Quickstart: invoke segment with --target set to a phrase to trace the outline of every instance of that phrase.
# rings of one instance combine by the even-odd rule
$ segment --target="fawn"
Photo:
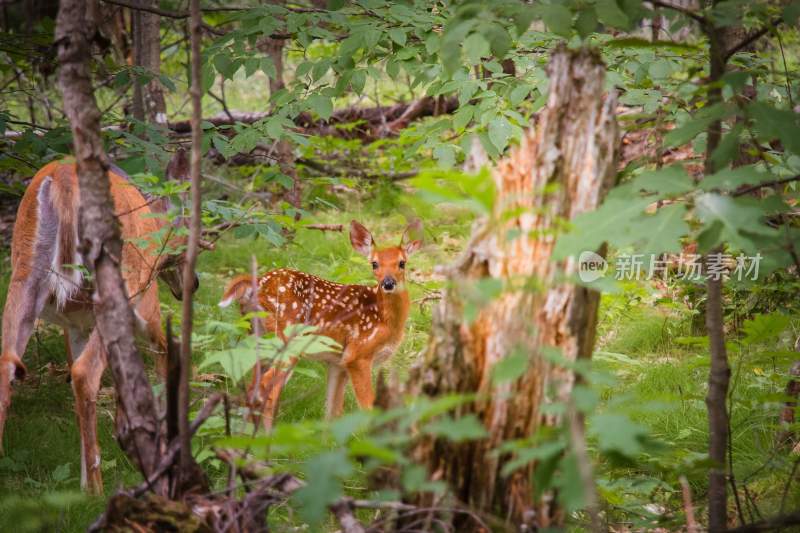
[[[272,331],[285,340],[283,330],[290,324],[307,324],[317,326],[316,334],[329,337],[341,346],[341,352],[313,356],[327,363],[326,417],[331,418],[342,414],[345,388],[349,376],[360,407],[366,409],[373,407],[372,368],[388,359],[401,343],[410,305],[405,279],[406,264],[409,256],[420,248],[422,241],[412,237],[421,236],[422,224],[417,220],[407,227],[398,246],[377,249],[369,231],[357,221],[351,221],[350,240],[353,248],[369,260],[377,282],[375,286],[338,284],[299,271],[284,269],[270,271],[257,280],[257,295],[252,295],[253,279],[247,275],[237,276],[228,285],[219,306],[226,307],[237,300],[243,314],[260,308],[268,312],[263,324],[266,331]],[[273,366],[264,373],[258,388],[257,402],[261,404],[263,425],[268,431],[272,426],[281,390],[290,377],[296,358],[287,367]]]
[[[103,488],[96,425],[96,401],[102,375],[107,363],[105,349],[95,325],[91,287],[78,267],[83,261],[79,247],[78,220],[80,194],[75,164],[57,160],[42,167],[32,179],[23,196],[14,226],[11,253],[12,273],[2,319],[2,352],[0,356],[0,453],[5,420],[11,401],[11,383],[25,377],[26,367],[21,360],[37,319],[42,318],[63,328],[76,412],[81,438],[81,487],[93,493],[102,493]],[[179,250],[186,238],[177,236],[169,240],[162,251],[155,241],[145,245],[139,243],[158,234],[167,224],[166,220],[152,217],[151,213],[168,211],[168,200],[148,201],[130,182],[122,170],[112,166],[108,173],[112,195],[121,225],[123,244],[121,271],[136,319],[137,332],[156,349],[158,371],[165,372],[166,340],[162,328],[156,276],[163,278],[177,299],[182,295],[182,266],[185,254]],[[188,172],[188,161],[183,151],[178,151],[167,168],[167,175],[181,180]]]

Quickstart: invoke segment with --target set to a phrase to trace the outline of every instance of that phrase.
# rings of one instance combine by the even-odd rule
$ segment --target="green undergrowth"
[[[686,476],[695,497],[698,516],[703,517],[707,477],[708,424],[705,399],[708,388],[709,355],[706,338],[692,336],[692,313],[683,304],[641,286],[629,286],[621,293],[604,296],[599,329],[599,339],[593,366],[608,382],[598,387],[602,398],[600,411],[626,414],[642,428],[641,453],[637,462],[607,460],[598,466],[600,492],[617,510],[626,512],[641,524],[652,524],[661,519],[683,521],[680,476]],[[739,508],[747,520],[780,513],[782,502],[785,510],[800,506],[800,493],[794,488],[784,497],[786,483],[796,459],[787,450],[775,447],[777,424],[790,364],[794,357],[791,348],[800,326],[800,317],[777,313],[750,320],[753,330],[765,324],[774,325],[774,331],[758,336],[742,330],[728,332],[728,352],[732,371],[729,404],[731,415],[731,450],[734,476],[738,483]],[[738,513],[732,497],[731,517]]]
[[[359,220],[370,229],[379,247],[398,244],[408,220],[416,216],[425,222],[425,247],[408,261],[408,284],[412,302],[443,286],[438,276],[433,274],[435,267],[450,262],[460,248],[469,231],[470,214],[459,207],[437,206],[436,210],[410,196],[400,196],[392,186],[389,191],[375,194],[370,200],[341,200],[339,208],[310,213],[310,222],[345,225],[345,232],[328,232],[299,228],[286,246],[277,247],[261,238],[238,237],[234,230],[221,236],[215,250],[201,253],[197,270],[202,284],[195,296],[195,364],[200,363],[207,351],[234,345],[242,336],[220,334],[226,325],[239,320],[237,305],[222,310],[217,306],[227,282],[236,274],[249,273],[254,256],[260,272],[279,267],[290,267],[343,283],[375,283],[367,260],[352,250],[346,229],[351,219]],[[60,330],[39,324],[24,358],[29,370],[28,380],[16,386],[4,436],[5,456],[0,458],[0,530],[36,531],[41,530],[82,531],[102,512],[105,498],[90,498],[80,493],[79,439]],[[303,360],[282,394],[278,423],[285,424],[324,416],[325,365]],[[106,372],[98,405],[98,420],[106,497],[119,487],[138,483],[142,479],[113,440],[114,405],[111,378]],[[382,371],[403,377],[425,344],[431,318],[431,301],[413,303],[404,342]],[[234,399],[234,410],[243,408],[236,401],[243,398],[244,384],[233,384],[214,368],[196,369],[195,394],[204,397],[214,390],[228,390]],[[179,327],[180,305],[163,285],[160,289],[163,317],[172,315],[176,332]],[[221,417],[214,417],[194,441],[199,450],[219,435]],[[4,250],[0,270],[0,299],[4,300],[11,268],[8,253]],[[202,458],[214,485],[224,482],[223,474],[205,454]],[[345,409],[349,411],[357,408],[351,389],[347,389]],[[387,202],[394,202],[395,210],[386,209]],[[361,481],[355,479],[351,488],[356,489]],[[294,459],[304,460],[302,453]],[[155,385],[156,393],[163,387]]]
[[[641,429],[636,448],[638,459],[605,457],[597,466],[598,487],[611,513],[637,524],[681,522],[679,476],[686,476],[699,503],[705,499],[707,463],[705,456],[708,433],[704,399],[707,387],[708,353],[702,340],[692,336],[692,316],[676,288],[671,298],[641,283],[603,297],[593,369],[602,377],[594,384],[600,398],[600,414],[625,414]],[[0,531],[83,531],[102,511],[105,499],[83,496],[79,489],[80,468],[79,441],[60,333],[52,327],[39,326],[25,356],[30,378],[16,388],[3,442],[7,453],[0,461]],[[229,278],[250,271],[253,256],[260,272],[279,267],[290,267],[344,283],[373,283],[368,262],[351,249],[347,233],[327,232],[299,228],[288,245],[277,247],[261,239],[238,236],[234,229],[220,237],[215,250],[201,253],[198,269],[202,286],[195,296],[195,362],[198,366],[206,352],[237,344],[243,334],[225,328],[239,319],[235,306],[223,310],[216,306]],[[769,354],[785,349],[799,326],[796,316],[780,334],[749,345],[732,341],[745,335],[742,331],[730,332],[733,373],[732,425],[735,478],[746,484],[752,501],[744,512],[777,513],[792,458],[774,449],[775,424],[788,361]],[[431,302],[420,303],[420,299],[443,286],[435,267],[451,262],[469,236],[471,215],[463,209],[418,202],[413,195],[397,195],[397,190],[377,190],[370,200],[344,199],[335,207],[313,212],[308,219],[316,223],[345,224],[355,218],[371,229],[379,247],[398,243],[408,218],[418,215],[425,223],[426,246],[409,261],[408,271],[412,310],[403,344],[384,370],[402,380],[426,344],[431,318]],[[303,360],[283,393],[278,423],[284,425],[323,417],[326,373],[323,364]],[[106,497],[119,487],[138,483],[141,479],[114,441],[112,419],[114,408],[110,377],[106,375],[99,403],[99,424]],[[229,391],[240,413],[244,385],[227,381],[219,368],[196,369],[193,387],[198,398],[220,389]],[[222,417],[213,417],[194,441],[215,487],[225,483],[225,472],[207,450],[224,425]],[[356,471],[344,486],[353,495],[366,496],[364,474]],[[180,305],[161,287],[164,316],[180,317]],[[0,263],[0,298],[4,299],[10,268],[6,252]],[[309,452],[300,450],[281,460],[298,463],[310,458]],[[784,504],[788,510],[800,504],[797,492],[793,490]],[[347,389],[346,411],[357,409],[351,390]],[[272,521],[293,521],[283,509],[274,514]],[[593,453],[598,445],[593,426],[588,428]]]

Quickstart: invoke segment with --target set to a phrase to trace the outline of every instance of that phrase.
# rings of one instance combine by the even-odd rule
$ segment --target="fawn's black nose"
[[[394,278],[390,277],[385,277],[381,283],[382,287],[385,291],[390,292],[394,290],[397,284],[396,280]]]

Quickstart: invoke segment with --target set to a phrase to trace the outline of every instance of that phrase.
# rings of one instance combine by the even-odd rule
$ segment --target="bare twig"
[[[724,53],[723,58],[726,63],[733,55],[734,55],[765,35],[770,31],[782,23],[783,19],[779,17],[769,22],[763,27],[751,33],[741,41],[733,46]]]
[[[659,0],[652,0],[652,6],[659,7],[669,9],[680,13],[695,20],[696,21],[702,24],[706,24],[708,21],[704,16],[689,8],[682,6],[675,5],[670,3]]]
[[[193,310],[193,298],[195,274],[195,267],[198,255],[201,226],[201,192],[200,188],[202,147],[202,115],[201,42],[201,18],[199,0],[190,0],[191,17],[189,23],[191,79],[190,92],[192,103],[192,144],[190,164],[191,196],[191,219],[189,225],[189,236],[183,274],[181,357],[180,367],[181,375],[179,393],[179,418],[180,464],[182,475],[189,473],[193,459],[191,453],[191,437],[188,430],[189,388],[189,381],[191,370],[191,353]]]
[[[745,195],[763,188],[786,184],[792,182],[800,180],[800,174],[790,177],[764,182],[736,191],[731,195],[736,197]]]
[[[343,497],[329,507],[336,517],[341,527],[342,533],[365,533],[365,528],[355,517],[353,513],[354,509],[353,501],[351,498]]]

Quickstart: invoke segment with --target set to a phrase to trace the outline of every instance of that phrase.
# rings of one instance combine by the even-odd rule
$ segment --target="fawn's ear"
[[[353,219],[352,219],[350,227],[350,240],[353,247],[356,251],[368,258],[370,258],[371,252],[374,245],[374,241],[369,231],[362,225]]]
[[[404,249],[407,255],[410,255],[417,251],[422,245],[423,233],[423,227],[420,219],[416,219],[410,223],[405,230],[402,237],[400,246]]]

